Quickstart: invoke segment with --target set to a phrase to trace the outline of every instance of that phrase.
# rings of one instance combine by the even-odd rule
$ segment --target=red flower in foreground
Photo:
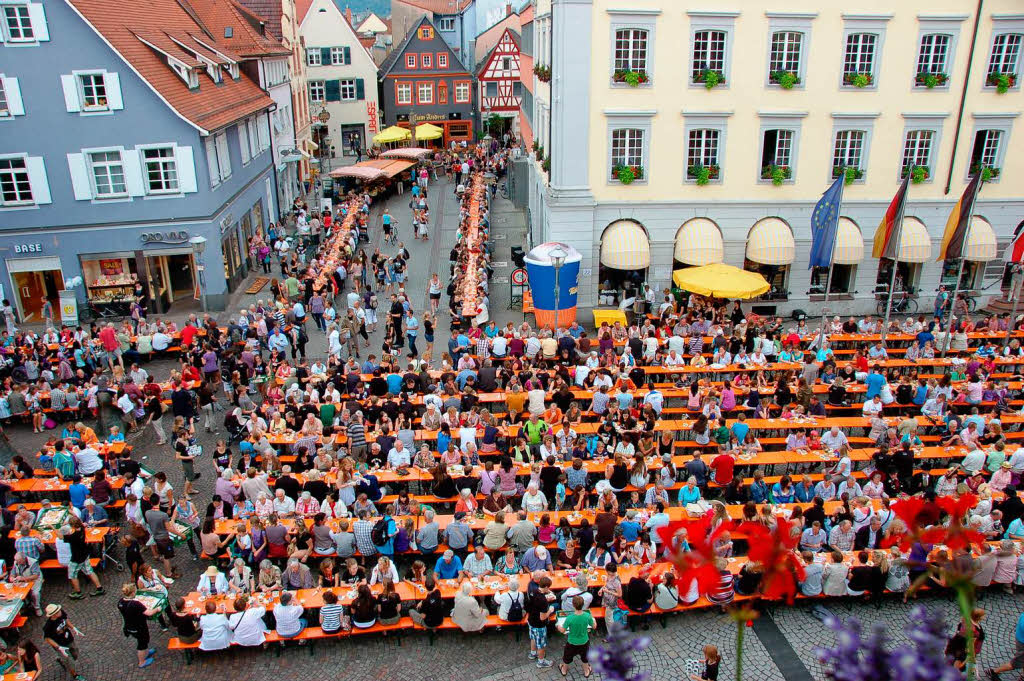
[[[720,578],[719,572],[715,565],[714,545],[717,539],[731,528],[731,523],[723,523],[712,532],[710,518],[704,517],[691,520],[674,521],[655,530],[667,555],[676,567],[681,588],[689,588],[691,581],[696,581],[701,593],[706,593],[716,586]]]
[[[792,532],[792,522],[780,516],[774,530],[756,522],[745,522],[739,525],[738,531],[746,534],[749,546],[748,557],[749,561],[759,563],[762,568],[762,578],[761,591],[766,598],[773,599],[785,598],[792,603],[798,589],[798,582],[803,579],[805,573],[803,564],[794,552],[799,542],[799,536]]]
[[[957,499],[949,496],[937,497],[936,504],[946,513],[950,515],[948,526],[935,526],[925,529],[921,534],[922,542],[946,545],[950,550],[955,551],[974,545],[984,544],[986,538],[983,534],[972,529],[964,524],[964,519],[969,511],[978,504],[978,497],[971,494],[965,494]]]
[[[926,503],[924,499],[919,497],[908,497],[895,502],[889,507],[906,528],[906,532],[894,535],[884,541],[882,545],[886,548],[898,543],[901,550],[905,552],[909,550],[912,544],[920,540],[921,527],[920,526],[919,517]]]

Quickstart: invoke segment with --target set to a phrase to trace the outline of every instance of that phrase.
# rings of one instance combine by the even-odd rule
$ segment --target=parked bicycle
[[[912,291],[908,290],[902,290],[892,297],[890,312],[896,314],[912,315],[918,312],[918,304],[916,299],[912,295]],[[878,316],[884,316],[889,302],[889,295],[883,291],[875,291],[878,298],[876,309]]]

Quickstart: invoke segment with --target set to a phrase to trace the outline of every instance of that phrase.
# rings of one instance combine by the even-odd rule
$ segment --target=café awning
[[[771,287],[762,275],[721,263],[714,263],[708,265],[677,270],[673,274],[673,281],[679,288],[706,296],[727,299],[746,299],[759,296],[769,291]]]
[[[701,266],[713,263],[721,263],[724,259],[724,245],[721,232],[717,225],[709,219],[701,217],[689,220],[681,227],[676,237],[675,244],[674,259],[687,265],[696,266]]]
[[[646,269],[650,264],[650,244],[646,233],[641,225],[631,220],[619,220],[608,226],[602,235],[600,261],[602,265],[610,268],[622,270],[633,270]]]
[[[386,151],[381,154],[381,158],[393,158],[414,159],[419,160],[427,157],[433,154],[433,150],[420,147],[402,147]]]
[[[444,129],[426,122],[417,126],[416,127],[416,140],[433,140],[441,138],[444,133]]]
[[[931,240],[926,227],[920,220],[914,217],[904,217],[901,228],[898,258],[900,262],[917,263],[925,263],[931,258]]]
[[[850,218],[840,217],[838,221],[838,225],[833,254],[833,263],[840,265],[857,265],[863,260],[864,250],[864,244],[863,237],[858,226]]]
[[[384,144],[393,143],[409,139],[411,138],[411,133],[408,129],[397,126],[389,126],[373,137],[373,142],[379,144]]]
[[[751,261],[762,264],[779,266],[792,264],[795,259],[795,243],[792,232],[788,224],[779,218],[770,217],[760,220],[753,226],[748,236],[746,252],[746,258]]]
[[[965,260],[975,262],[988,262],[996,259],[997,253],[997,239],[991,224],[982,217],[974,216],[963,251]]]
[[[336,169],[330,172],[330,177],[354,177],[358,179],[373,180],[385,177],[393,177],[415,165],[414,161],[402,159],[372,159],[356,164]]]

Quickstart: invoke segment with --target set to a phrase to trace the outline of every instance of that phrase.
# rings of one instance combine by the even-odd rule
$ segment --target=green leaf
[[[634,71],[628,71],[624,77],[624,81],[631,87],[637,87],[640,83],[640,74]]]
[[[870,84],[870,78],[865,74],[857,74],[853,79],[852,83],[855,87],[860,88],[864,88]]]
[[[719,72],[709,69],[705,69],[702,73],[703,82],[706,89],[710,90],[717,86],[721,82],[722,78],[721,74]]]
[[[783,72],[779,77],[779,84],[784,90],[792,89],[798,81],[796,74],[789,72]]]

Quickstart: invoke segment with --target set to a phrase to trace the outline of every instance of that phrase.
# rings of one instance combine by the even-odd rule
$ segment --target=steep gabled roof
[[[216,130],[273,105],[273,100],[252,80],[243,74],[236,80],[225,72],[220,83],[216,83],[200,69],[200,86],[193,90],[170,66],[166,54],[192,68],[198,59],[190,50],[219,63],[236,59],[237,52],[220,37],[204,17],[217,13],[200,11],[205,5],[218,4],[228,5],[229,0],[152,0],[117,3],[106,0],[66,0],[82,17],[173,111],[204,133]]]
[[[383,80],[394,67],[416,36],[417,32],[421,26],[427,25],[434,29],[436,37],[437,29],[428,18],[422,17],[409,31],[400,43],[388,54],[380,65],[378,79]],[[439,38],[449,52],[449,70],[468,72],[457,54],[443,40]]]
[[[435,14],[448,15],[457,14],[462,12],[472,4],[473,0],[392,0],[395,2],[399,2],[431,12]]]
[[[270,27],[265,19],[235,0],[188,0],[195,8],[198,15],[220,42],[244,57],[279,56],[289,56],[290,52],[270,31]],[[231,37],[226,37],[230,28]]]
[[[278,39],[282,39],[282,24],[281,17],[283,9],[281,0],[237,0],[243,5],[266,22],[267,29],[272,35]]]
[[[518,51],[520,47],[520,34],[512,29],[506,28],[502,35],[492,48],[489,50],[477,64],[474,71],[474,74],[481,77],[490,63],[502,41],[507,33]]]

